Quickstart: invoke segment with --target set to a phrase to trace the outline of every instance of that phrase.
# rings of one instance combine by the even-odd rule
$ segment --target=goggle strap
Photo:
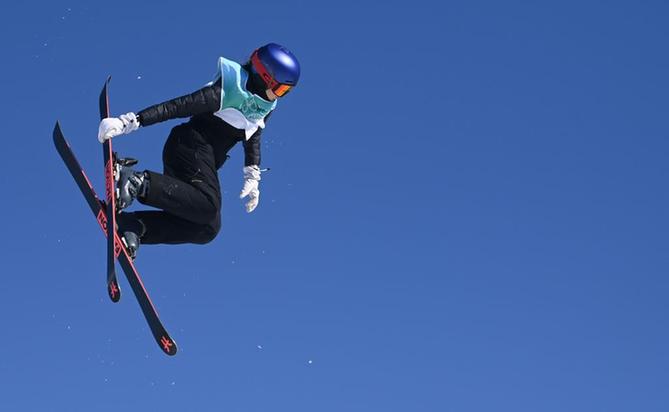
[[[277,87],[278,83],[272,77],[269,72],[268,72],[259,58],[257,49],[251,56],[252,65],[265,82],[270,89]]]

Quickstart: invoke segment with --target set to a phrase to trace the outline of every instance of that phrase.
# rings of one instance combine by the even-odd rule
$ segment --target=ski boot
[[[142,221],[136,217],[133,213],[120,213],[118,216],[118,231],[121,235],[121,239],[132,260],[136,258],[140,243],[141,238],[145,233],[146,229]]]
[[[124,232],[121,239],[129,254],[131,259],[134,261],[137,255],[138,250],[140,245],[140,238],[135,232],[128,231]]]
[[[117,206],[119,211],[130,206],[135,198],[145,196],[148,191],[148,179],[145,173],[136,171],[131,168],[139,162],[135,159],[129,158],[117,158],[115,154],[115,166],[116,194]]]

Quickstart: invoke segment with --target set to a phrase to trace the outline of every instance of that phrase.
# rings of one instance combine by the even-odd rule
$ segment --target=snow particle
[[[262,350],[263,349],[262,345],[257,345],[257,349]]]
[[[312,360],[308,360],[308,364],[310,365],[314,362]]]
[[[141,80],[142,78],[141,74],[140,76],[139,74],[137,77],[137,80]]]

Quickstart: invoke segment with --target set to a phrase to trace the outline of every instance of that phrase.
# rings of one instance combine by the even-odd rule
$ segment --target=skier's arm
[[[258,128],[258,130],[247,140],[243,142],[245,157],[245,166],[250,166],[254,165],[259,166],[261,161],[261,140],[262,128]],[[273,112],[270,112],[264,119],[265,125]]]
[[[245,166],[250,166],[254,165],[259,166],[261,161],[261,152],[260,150],[262,129],[259,128],[249,139],[243,142],[245,158]]]
[[[138,118],[141,126],[146,126],[172,119],[190,117],[198,114],[215,112],[220,109],[221,95],[221,79],[210,85],[204,87],[190,94],[175,98],[165,102],[151,106],[137,113]]]
[[[261,179],[261,171],[259,167],[261,159],[261,154],[260,150],[262,129],[260,128],[248,139],[243,142],[245,157],[245,167],[243,168],[244,180],[244,184],[239,198],[249,197],[245,206],[248,213],[252,212],[257,206],[259,202],[259,183]],[[264,121],[267,122],[272,112],[265,117]]]

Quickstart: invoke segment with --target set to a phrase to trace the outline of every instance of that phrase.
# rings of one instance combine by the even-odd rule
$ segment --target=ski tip
[[[111,79],[111,76],[108,76],[105,82],[101,91],[99,99],[100,117],[102,119],[110,117],[109,103],[108,92],[109,83]]]
[[[56,121],[53,131],[53,135],[55,138],[58,134],[62,134],[61,127],[59,121]]]
[[[64,144],[64,141],[66,145],[67,144],[65,141],[59,121],[56,121],[53,131],[52,135],[52,139],[54,143],[57,148]]]
[[[165,334],[157,340],[159,344],[162,351],[169,356],[173,356],[176,355],[178,349],[176,343],[172,338]]]

